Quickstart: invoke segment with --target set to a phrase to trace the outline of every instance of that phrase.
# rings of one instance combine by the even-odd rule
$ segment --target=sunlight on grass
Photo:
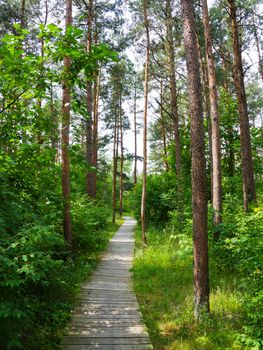
[[[233,282],[228,276],[212,273],[211,275],[218,276],[216,280],[211,281],[211,304],[211,315],[198,324],[193,320],[193,307],[192,244],[191,239],[184,236],[176,235],[171,236],[166,232],[149,231],[148,236],[149,243],[147,248],[142,248],[140,241],[140,232],[136,232],[137,246],[134,263],[134,280],[135,290],[139,300],[140,306],[154,346],[159,350],[233,350],[242,349],[235,343],[235,335],[240,326],[240,320],[242,295],[235,290]]]

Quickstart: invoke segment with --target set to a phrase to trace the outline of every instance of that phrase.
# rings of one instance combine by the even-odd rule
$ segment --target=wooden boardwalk
[[[109,243],[108,250],[102,255],[101,260],[96,269],[87,283],[83,285],[78,300],[78,305],[74,311],[72,320],[68,326],[68,332],[62,342],[62,350],[69,350],[144,350],[153,349],[142,319],[137,300],[132,286],[131,273],[134,245],[134,240],[132,230],[136,222],[129,217],[125,217],[125,221],[114,237]]]

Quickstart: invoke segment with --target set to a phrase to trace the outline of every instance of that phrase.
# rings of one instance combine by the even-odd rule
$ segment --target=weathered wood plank
[[[84,327],[76,326],[71,326],[67,328],[68,334],[68,336],[83,336],[91,338],[115,338],[123,337],[127,338],[134,337],[148,337],[148,334],[146,332],[144,327],[136,325],[132,326],[128,325],[130,326],[123,327],[117,326],[119,327],[113,327],[105,328],[105,326],[101,327],[92,327],[88,326]]]
[[[105,345],[92,344],[94,345],[65,345],[63,346],[63,350],[110,350],[152,350],[153,348],[154,347],[150,344],[148,344],[138,345],[139,344],[133,345],[128,344],[122,345],[124,344],[119,345],[117,344],[113,345],[109,345],[103,344]]]
[[[144,344],[150,344],[150,340],[149,337],[136,337],[138,336],[132,337],[108,337],[106,338],[102,337],[94,338],[96,337],[67,336],[63,339],[62,344],[75,345],[126,345],[139,344],[137,345]]]
[[[82,286],[81,291],[77,299],[78,304],[72,314],[72,319],[68,325],[67,330],[67,336],[65,336],[61,344],[63,350],[87,350],[91,349],[110,350],[144,350],[153,349],[146,329],[144,325],[132,284],[131,279],[132,274],[131,270],[134,245],[134,240],[132,234],[132,228],[135,222],[131,220],[126,219],[124,224],[110,242],[107,251],[101,256],[101,261],[93,274],[86,283]]]

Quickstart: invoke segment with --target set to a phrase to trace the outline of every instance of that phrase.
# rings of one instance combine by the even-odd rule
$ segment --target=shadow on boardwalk
[[[74,310],[72,320],[68,326],[68,334],[64,338],[62,342],[62,350],[89,350],[93,349],[108,350],[144,350],[153,349],[147,332],[143,323],[137,300],[133,289],[130,270],[132,266],[133,253],[134,247],[134,240],[132,230],[136,223],[131,217],[125,217],[124,223],[115,235],[109,242],[108,249],[102,256],[101,260],[91,277],[90,281],[83,285],[77,301],[78,305]]]

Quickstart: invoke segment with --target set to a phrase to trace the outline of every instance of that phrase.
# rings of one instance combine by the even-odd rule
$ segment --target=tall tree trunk
[[[120,117],[119,115],[120,121],[120,150],[121,154],[120,155],[120,198],[119,196],[120,201],[120,205],[119,210],[121,216],[123,212],[123,168],[124,158],[123,160],[124,155],[123,142],[123,137],[124,129],[123,124],[122,105],[122,94],[120,91],[120,102],[119,100],[120,108]]]
[[[163,148],[163,160],[166,172],[168,172],[169,168],[167,160],[167,152],[166,137],[166,133],[164,125],[164,121],[163,104],[163,82],[161,79],[160,86],[160,115],[161,129]]]
[[[255,25],[254,14],[253,16],[253,24],[254,28],[253,29],[254,35],[257,51],[258,56],[259,72],[261,77],[262,83],[263,81],[263,60],[261,54],[260,45],[258,36],[257,29]]]
[[[222,222],[222,186],[221,163],[221,146],[220,137],[219,122],[218,103],[218,99],[216,83],[216,74],[213,54],[212,49],[212,43],[211,30],[209,20],[208,9],[207,4],[207,0],[202,0],[202,14],[203,20],[205,41],[206,49],[207,65],[208,81],[209,89],[210,111],[211,122],[212,160],[212,169],[213,167],[212,176],[213,176],[212,183],[213,187],[212,192],[212,206],[214,211],[213,220],[214,225],[217,226]],[[218,231],[214,234],[218,237]]]
[[[94,170],[91,174],[92,181],[92,185],[91,187],[93,190],[93,198],[96,198],[97,194],[97,183],[98,149],[98,133],[99,111],[99,107],[100,85],[100,68],[95,74],[95,79],[93,93],[93,125],[92,148],[92,163]],[[93,15],[94,19],[94,45],[98,45],[98,35],[97,20],[97,16],[95,11],[96,7],[96,0],[94,2],[94,11]]]
[[[212,201],[213,195],[213,178],[212,155],[212,137],[211,122],[210,111],[209,90],[208,83],[207,64],[206,57],[203,57],[199,38],[197,34],[196,32],[196,34],[198,57],[199,62],[201,77],[201,81],[202,91],[203,101],[204,111],[205,117],[207,121],[208,141],[209,153],[209,160],[208,165],[210,176],[210,193],[206,194],[210,197],[207,198]]]
[[[169,71],[169,76],[171,96],[171,111],[173,123],[176,158],[176,170],[178,185],[178,189],[179,194],[181,191],[180,185],[181,171],[181,148],[180,139],[179,124],[179,120],[177,104],[177,91],[175,75],[175,66],[174,49],[174,45],[172,25],[173,19],[172,20],[171,4],[171,0],[166,0],[166,20],[167,42],[167,51]]]
[[[54,153],[54,163],[58,163],[59,161],[59,137],[58,132],[59,134],[58,121],[58,116],[56,111],[54,107],[53,88],[53,85],[51,80],[50,93],[50,109],[51,125],[51,129],[50,138],[51,148],[53,149]]]
[[[207,210],[206,187],[205,160],[205,150],[202,103],[201,86],[196,37],[196,30],[194,14],[194,5],[192,0],[181,0],[183,21],[184,25],[184,42],[186,54],[186,59],[188,78],[189,105],[191,120],[191,142],[192,164],[192,196],[193,218],[193,234],[194,256],[194,282],[195,304],[195,316],[197,320],[201,318],[203,313],[209,313],[209,286],[208,263],[208,246],[207,223]]]
[[[62,83],[62,148],[62,181],[63,203],[63,212],[64,236],[68,243],[71,250],[73,249],[73,242],[71,222],[70,205],[70,169],[69,150],[68,152],[69,144],[70,116],[70,84],[66,76]],[[66,0],[66,17],[65,21],[66,25],[66,28],[72,24],[72,0]],[[71,62],[69,57],[64,57],[64,66],[65,76],[69,71]]]
[[[98,156],[98,129],[99,109],[99,105],[100,85],[100,72],[98,72],[95,82],[94,87],[94,93],[93,114],[93,133],[92,154],[92,162],[94,169],[95,167],[95,172],[92,173],[92,180],[93,184],[92,185],[94,198],[96,198],[97,190],[97,176]]]
[[[87,99],[87,110],[86,133],[86,157],[87,163],[89,167],[93,166],[93,141],[92,118],[92,82],[89,80],[87,83],[86,93]],[[87,52],[91,52],[92,38],[92,33],[93,11],[93,0],[89,0],[88,7],[88,15],[87,22],[88,26],[87,41]],[[86,194],[92,198],[95,198],[95,191],[92,171],[88,170],[86,176]]]
[[[144,0],[144,5],[143,9],[144,13],[144,24],[146,32],[146,37],[147,41],[146,52],[145,66],[144,68],[145,72],[144,83],[144,117],[143,124],[144,122],[143,139],[143,180],[142,194],[141,203],[141,213],[142,235],[142,240],[145,245],[147,244],[146,229],[146,202],[147,180],[147,126],[148,104],[148,77],[149,73],[150,53],[150,35],[149,31],[148,10],[148,1]]]
[[[234,141],[234,133],[233,126],[231,125],[230,124],[227,128],[228,142],[228,146],[227,144],[228,150],[228,175],[233,178],[235,171],[235,162]],[[223,75],[224,79],[223,80],[223,84],[227,99],[226,107],[228,111],[229,109],[229,101],[230,97],[229,84],[228,74],[229,70],[227,62],[225,56],[222,56],[222,68],[224,73]]]
[[[137,183],[137,80],[135,81],[134,94],[134,150],[135,154],[134,163],[134,185],[138,184]]]
[[[115,115],[114,130],[113,149],[113,179],[112,198],[112,223],[115,223],[116,215],[116,189],[117,179],[117,175],[118,147],[118,138],[117,134],[118,134],[117,128],[118,130],[118,119],[117,115]]]
[[[248,116],[247,103],[244,82],[244,75],[242,62],[241,49],[238,30],[236,15],[236,8],[234,0],[228,0],[229,10],[230,8],[231,27],[233,43],[233,52],[234,62],[233,69],[234,83],[237,95],[239,115],[240,127],[241,152],[242,166],[243,188],[243,201],[244,211],[247,212],[248,211],[249,203],[256,200],[256,192],[255,187],[253,163],[252,156],[249,120]]]

